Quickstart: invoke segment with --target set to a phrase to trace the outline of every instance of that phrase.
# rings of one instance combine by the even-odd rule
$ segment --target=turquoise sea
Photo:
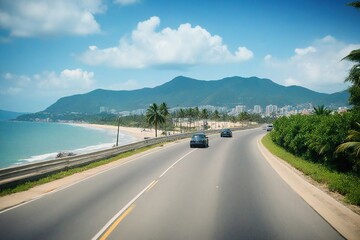
[[[39,161],[54,159],[59,152],[72,152],[78,154],[91,152],[112,147],[116,141],[116,131],[96,128],[92,128],[68,124],[56,123],[23,122],[7,121],[0,121],[0,168],[4,168],[16,165],[29,163]],[[119,133],[119,145],[127,144],[135,141],[134,137]]]

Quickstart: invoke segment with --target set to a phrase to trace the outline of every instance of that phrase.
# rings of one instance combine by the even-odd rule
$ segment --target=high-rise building
[[[271,116],[269,115],[276,113],[278,109],[277,105],[267,105],[266,108],[266,112],[265,112],[267,116]]]
[[[100,106],[100,113],[106,112],[105,113],[109,112],[109,108],[104,106]]]
[[[244,112],[246,112],[246,106],[244,105],[239,105],[235,107],[235,112],[238,114]]]
[[[254,105],[254,109],[253,112],[258,114],[262,112],[262,109],[260,105]]]

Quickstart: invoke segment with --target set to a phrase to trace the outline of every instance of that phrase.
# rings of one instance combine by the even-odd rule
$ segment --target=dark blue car
[[[209,147],[209,142],[208,138],[205,133],[196,133],[195,135],[194,133],[190,141],[190,148],[198,147],[202,147],[204,148]]]
[[[222,137],[232,137],[232,131],[229,129],[222,129],[220,135]]]

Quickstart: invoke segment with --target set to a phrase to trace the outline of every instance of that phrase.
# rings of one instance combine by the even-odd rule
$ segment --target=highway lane
[[[10,210],[0,213],[0,230],[2,239],[91,239],[104,225],[109,219],[142,189],[149,184],[152,180],[156,178],[179,158],[189,152],[188,144],[171,144],[170,146],[152,152],[130,162],[80,182],[60,191],[48,194],[34,201]]]
[[[234,134],[234,138],[212,138],[209,149],[198,149],[183,159],[137,200],[117,223],[113,230],[107,230],[108,239],[342,239],[342,237],[296,194],[290,188],[274,171],[263,158],[256,146],[256,141],[261,131],[244,131]]]
[[[88,239],[105,236],[109,239],[262,239],[339,239],[342,237],[288,187],[263,158],[256,146],[256,140],[263,134],[263,130],[247,130],[234,133],[234,138],[221,138],[217,135],[210,137],[210,147],[206,149],[190,149],[188,141],[170,145],[123,165],[90,178],[65,189],[47,195],[39,199],[13,209],[0,213],[0,231],[3,239]]]

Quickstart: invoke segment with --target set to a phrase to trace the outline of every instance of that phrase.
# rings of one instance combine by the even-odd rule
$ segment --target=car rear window
[[[196,139],[203,139],[204,137],[204,135],[194,135],[193,138]]]

